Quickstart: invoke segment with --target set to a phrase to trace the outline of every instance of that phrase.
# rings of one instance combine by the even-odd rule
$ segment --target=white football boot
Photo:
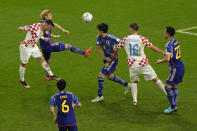
[[[94,99],[92,99],[92,102],[97,102],[105,100],[104,99],[104,97],[102,96],[100,97],[98,96]]]

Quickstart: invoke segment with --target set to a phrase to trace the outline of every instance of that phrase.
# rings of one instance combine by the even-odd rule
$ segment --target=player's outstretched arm
[[[54,22],[54,26],[58,29],[62,31],[66,34],[67,34],[67,35],[71,33],[67,30],[66,30],[59,25],[55,23]]]
[[[57,122],[56,116],[55,113],[55,108],[52,106],[50,106],[50,110],[53,120],[54,124],[58,123]]]
[[[165,54],[163,59],[161,59],[157,60],[157,64],[164,63],[165,62],[169,62],[170,60],[171,55],[169,54]]]
[[[81,107],[83,105],[80,103],[76,104],[74,104],[74,107]]]
[[[18,27],[18,31],[22,31],[26,30],[25,27]]]
[[[159,53],[165,56],[165,52],[157,47],[153,45],[152,44],[150,48],[154,51]]]

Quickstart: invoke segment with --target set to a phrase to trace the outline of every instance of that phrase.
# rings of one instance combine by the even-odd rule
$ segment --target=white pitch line
[[[196,35],[197,37],[197,33],[187,32],[185,32],[186,30],[197,29],[197,26],[193,27],[192,27],[184,29],[180,29],[175,32],[177,32],[191,35]]]

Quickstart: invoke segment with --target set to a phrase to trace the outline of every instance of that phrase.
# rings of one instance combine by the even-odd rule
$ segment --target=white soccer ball
[[[92,14],[88,12],[87,12],[83,14],[82,17],[83,21],[87,22],[91,22],[93,18]]]

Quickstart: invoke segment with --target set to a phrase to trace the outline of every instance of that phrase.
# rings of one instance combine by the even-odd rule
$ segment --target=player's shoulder
[[[52,98],[50,99],[55,99],[56,97],[60,95],[59,91],[58,93],[56,93],[50,97]]]
[[[40,23],[43,23],[47,20],[44,19],[42,19]]]
[[[114,35],[112,34],[107,34],[107,37],[113,39],[117,39],[119,38]]]

